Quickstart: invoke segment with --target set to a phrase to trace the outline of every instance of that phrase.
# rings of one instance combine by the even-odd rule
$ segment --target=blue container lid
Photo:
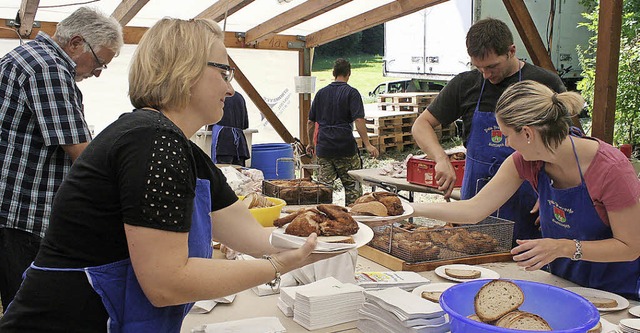
[[[596,326],[599,321],[600,316],[594,305],[583,297],[565,289],[542,283],[520,280],[509,280],[515,283],[524,291],[525,301],[519,309],[525,311],[539,315],[546,320],[555,332],[564,333],[583,333]],[[440,303],[445,312],[450,315],[451,325],[451,331],[457,333],[469,332],[478,333],[492,332],[505,333],[526,331],[502,328],[475,321],[466,317],[474,313],[474,298],[480,288],[490,281],[485,279],[466,282],[448,288],[441,296]]]

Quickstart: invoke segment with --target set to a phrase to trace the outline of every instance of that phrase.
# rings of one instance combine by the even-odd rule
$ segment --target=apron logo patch
[[[499,130],[492,130],[491,133],[491,141],[494,143],[498,143],[502,142],[502,132]]]
[[[562,209],[558,207],[554,207],[553,210],[554,215],[555,219],[562,223],[565,223],[566,221],[566,217],[565,213]]]

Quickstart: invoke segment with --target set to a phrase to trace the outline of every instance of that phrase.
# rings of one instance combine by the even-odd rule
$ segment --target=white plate
[[[315,250],[314,253],[322,253],[343,251],[361,247],[370,242],[373,237],[373,232],[371,228],[363,224],[358,222],[359,229],[357,233],[352,236],[356,244],[338,243],[329,243],[321,241],[322,237],[320,237]],[[306,242],[307,237],[302,237],[286,234],[284,232],[287,225],[283,226],[284,227],[274,229],[269,240],[273,246],[283,248],[298,248]]]
[[[357,221],[362,222],[378,222],[394,220],[401,220],[409,217],[414,211],[413,207],[408,202],[401,200],[402,205],[404,210],[404,214],[393,216],[369,216],[355,215],[351,216]]]
[[[436,275],[441,277],[452,281],[461,282],[472,281],[482,279],[499,279],[500,277],[499,273],[489,269],[482,267],[463,264],[451,264],[451,265],[438,266],[435,270]],[[477,270],[481,272],[481,277],[474,279],[460,279],[451,277],[446,274],[444,270],[448,268],[451,269],[456,269]]]
[[[635,306],[631,308],[629,308],[628,312],[633,315],[637,317],[640,317],[640,304],[639,306]]]
[[[640,331],[640,319],[635,318],[633,319],[624,319],[620,320],[620,323],[619,323],[621,327],[624,330],[625,327],[628,328],[638,331]]]
[[[579,287],[567,287],[563,289],[571,291],[584,297],[588,297],[586,296],[614,299],[618,303],[618,307],[608,308],[596,308],[600,311],[606,312],[607,311],[616,311],[626,309],[630,304],[628,300],[616,294],[605,291],[600,290],[591,288]]]
[[[426,291],[431,292],[443,292],[450,287],[456,285],[456,283],[431,283],[423,285],[422,285],[415,288],[412,292],[414,294],[421,297],[422,296],[422,292]]]
[[[602,328],[601,332],[606,333],[615,332],[618,327],[616,324],[614,324],[603,318],[601,318],[600,321]]]

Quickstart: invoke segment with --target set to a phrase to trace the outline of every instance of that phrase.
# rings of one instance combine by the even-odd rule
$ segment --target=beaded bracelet
[[[266,284],[271,287],[272,291],[275,291],[279,290],[281,279],[281,274],[278,269],[276,265],[275,260],[272,256],[268,255],[263,255],[263,257],[261,258],[268,260],[274,268],[275,272],[275,279],[267,283]]]

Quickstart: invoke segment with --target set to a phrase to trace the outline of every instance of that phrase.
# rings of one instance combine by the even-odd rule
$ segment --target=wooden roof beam
[[[551,71],[557,74],[557,70],[554,65],[531,16],[523,0],[502,0],[526,48],[533,63],[536,65]],[[573,126],[583,130],[578,117],[572,117]]]
[[[235,68],[235,74],[234,78],[247,95],[265,117],[275,130],[286,143],[293,143],[295,139],[280,120],[251,83],[230,56],[228,57],[230,66]]]
[[[298,51],[300,48],[292,48],[291,45],[301,43],[297,36],[289,35],[276,35],[263,41],[259,44],[250,46],[245,44],[243,38],[239,37],[236,32],[225,32],[225,46],[229,48],[247,48],[271,50],[283,50]],[[140,40],[148,28],[144,27],[137,27],[125,26],[123,29],[123,36],[125,44],[138,44]],[[40,28],[34,28],[29,35],[24,37],[34,39],[38,32],[42,31],[52,36],[55,32],[57,23],[53,22],[40,22]],[[7,29],[0,29],[0,38],[7,39],[18,39],[15,31]]]
[[[251,3],[255,0],[219,0],[211,6],[196,16],[195,18],[208,18],[212,19],[217,22],[224,20],[225,16],[229,16],[233,14]]]
[[[551,60],[551,59],[528,10],[523,0],[502,0],[524,44],[530,56],[533,63],[539,66],[557,73],[557,71]]]
[[[39,0],[22,0],[20,9],[18,14],[18,18],[20,22],[20,25],[18,29],[18,33],[24,38],[29,36],[33,28],[35,17],[39,4]]]
[[[150,0],[122,0],[121,2],[114,11],[111,16],[115,18],[123,27],[127,25],[136,15],[148,2]]]
[[[257,43],[280,32],[304,22],[352,1],[353,0],[307,0],[307,1],[266,21],[247,31],[245,41],[247,44]]]
[[[306,47],[309,48],[325,44],[332,41],[369,28],[394,19],[400,17],[410,14],[422,9],[441,3],[449,0],[397,0],[390,3],[371,10],[306,36]]]
[[[599,138],[605,142],[612,143],[614,130],[616,102],[618,82],[618,77],[623,0],[600,1],[598,35],[596,57],[596,61],[593,114],[592,119],[592,136]]]

